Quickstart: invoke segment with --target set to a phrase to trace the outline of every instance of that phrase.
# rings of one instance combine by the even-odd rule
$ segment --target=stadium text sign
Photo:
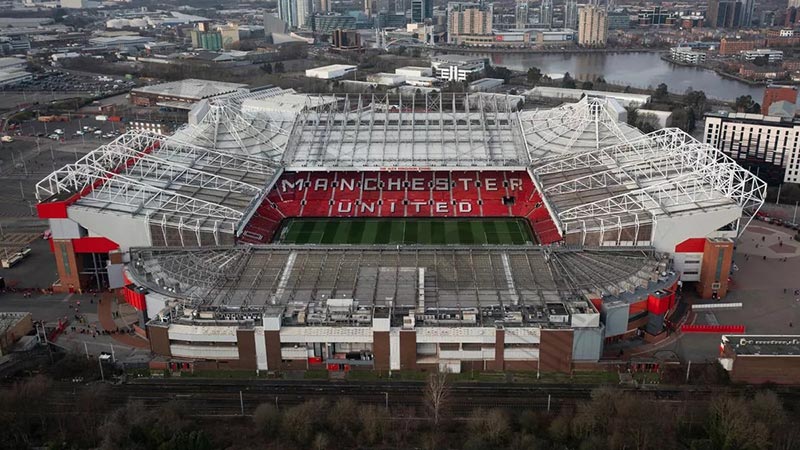
[[[338,191],[351,193],[380,191],[389,192],[423,192],[428,191],[447,192],[453,189],[495,191],[506,190],[510,193],[523,192],[523,179],[519,177],[511,177],[506,180],[498,178],[480,178],[463,175],[463,176],[425,178],[410,176],[381,178],[368,176],[360,177],[345,177],[335,180],[321,177],[309,180],[301,179],[282,179],[280,183],[280,193],[298,193],[306,189],[313,191]],[[459,213],[470,213],[475,205],[471,201],[457,201],[453,203],[446,201],[434,201],[416,196],[406,199],[388,199],[380,200],[391,212],[402,211],[405,205],[412,211],[418,213],[424,208],[430,206],[435,213],[446,214],[455,211]],[[379,199],[358,199],[358,204],[353,204],[357,197],[355,196],[349,199],[337,199],[334,208],[335,213],[374,212],[378,209]],[[478,199],[477,191],[473,198]]]

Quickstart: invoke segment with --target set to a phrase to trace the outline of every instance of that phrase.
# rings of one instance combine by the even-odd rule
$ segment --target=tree
[[[594,87],[594,83],[590,81],[586,81],[582,83],[582,89],[587,90],[592,90]]]
[[[668,86],[664,83],[660,83],[655,90],[653,96],[656,99],[662,100],[667,98],[668,94]]]
[[[561,87],[564,88],[574,89],[576,87],[576,83],[575,81],[569,73],[570,72],[566,72],[563,77],[561,83]]]
[[[654,114],[650,113],[639,113],[638,116],[638,120],[635,126],[643,133],[647,134],[657,130],[660,128],[658,118]]]
[[[766,66],[769,62],[767,57],[765,56],[759,56],[755,58],[752,61],[754,65],[761,67]]]
[[[262,403],[255,409],[253,416],[253,421],[256,428],[260,433],[267,437],[273,437],[279,434],[281,422],[281,415],[277,408],[271,403]]]
[[[509,434],[511,427],[510,419],[504,411],[495,408],[487,411],[480,408],[474,410],[470,417],[470,428],[475,435],[481,436],[489,442],[495,448],[499,446]]]
[[[748,407],[747,402],[740,398],[720,395],[712,400],[709,409],[706,430],[713,449],[747,449],[760,450],[769,448],[769,429],[754,417]]]
[[[437,372],[429,375],[425,389],[424,396],[424,403],[430,414],[435,426],[439,425],[443,417],[444,411],[448,402],[450,388],[447,373],[443,372]]]
[[[753,113],[757,114],[760,113],[760,105],[752,99],[751,95],[745,95],[736,97],[735,104],[736,109],[740,112]]]
[[[262,70],[267,73],[270,74],[273,72],[272,68],[270,64],[265,64],[261,66]]]
[[[277,73],[283,73],[285,70],[283,62],[279,61],[280,62],[275,63],[274,68],[274,72]]]
[[[542,74],[540,69],[536,67],[530,67],[527,72],[526,78],[529,83],[534,85],[538,83],[541,79],[542,78]]]

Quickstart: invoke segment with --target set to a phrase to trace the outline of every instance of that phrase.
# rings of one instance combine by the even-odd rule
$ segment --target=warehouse
[[[160,106],[188,110],[196,102],[203,99],[238,91],[247,92],[247,84],[221,82],[208,80],[192,79],[186,79],[180,81],[170,82],[136,88],[131,90],[130,102],[138,106]]]
[[[305,70],[305,77],[314,78],[329,80],[340,78],[356,71],[356,66],[340,64],[333,64],[335,65],[324,66]]]

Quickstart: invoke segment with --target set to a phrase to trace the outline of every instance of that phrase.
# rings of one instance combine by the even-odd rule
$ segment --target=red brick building
[[[720,42],[719,51],[719,55],[738,55],[741,51],[752,50],[762,47],[764,47],[764,40],[743,40],[722,38]]]
[[[765,90],[761,108],[764,112],[769,111],[770,105],[778,101],[787,101],[791,103],[796,103],[798,94],[796,86],[774,85],[770,85]]]

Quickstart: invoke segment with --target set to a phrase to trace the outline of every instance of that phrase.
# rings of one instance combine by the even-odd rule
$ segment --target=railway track
[[[107,393],[107,402],[121,406],[131,402],[140,402],[148,406],[159,406],[179,401],[195,416],[224,416],[249,415],[262,403],[276,404],[278,408],[287,408],[310,400],[323,399],[333,401],[344,396],[364,405],[388,406],[390,410],[403,409],[424,410],[424,384],[419,382],[344,382],[249,380],[154,380],[148,379],[117,385],[111,385]],[[595,386],[557,385],[456,384],[450,386],[448,408],[454,416],[466,417],[476,408],[502,408],[516,411],[529,410],[557,412],[563,408],[574,408],[579,402],[588,400]],[[620,388],[620,392],[628,392],[644,398],[668,402],[700,403],[722,393],[747,391],[747,388],[707,387],[657,387],[650,388]],[[68,383],[54,383],[51,404],[53,411],[68,411],[82,391],[84,386]],[[800,392],[792,389],[778,389],[777,393],[785,398],[798,400]]]

